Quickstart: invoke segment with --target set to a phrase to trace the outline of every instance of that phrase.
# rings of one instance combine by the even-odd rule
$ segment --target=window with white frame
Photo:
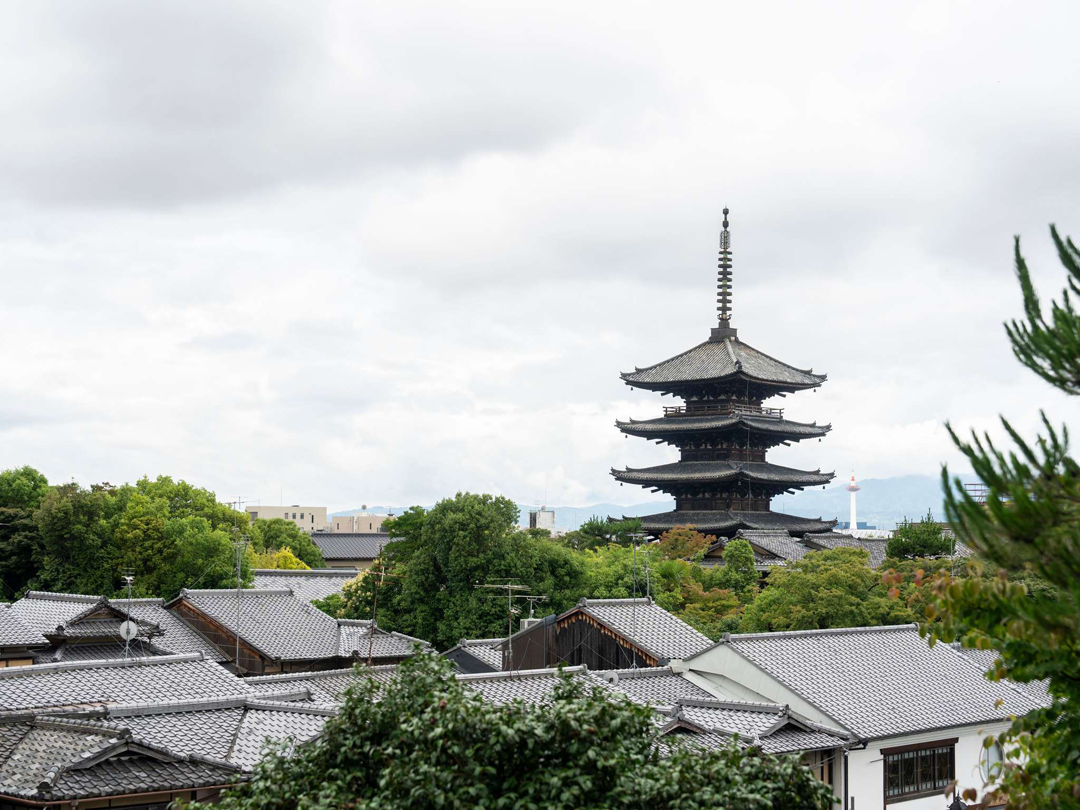
[[[982,759],[981,763],[982,775],[987,782],[994,783],[1000,779],[1004,760],[1004,754],[1002,746],[996,741],[991,744],[989,748],[984,747],[982,753]]]

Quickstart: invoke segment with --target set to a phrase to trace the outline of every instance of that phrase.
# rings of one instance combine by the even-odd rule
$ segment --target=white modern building
[[[380,532],[383,523],[391,516],[370,514],[365,511],[357,514],[343,515],[333,515],[330,519],[330,531],[334,533],[357,534],[367,534]]]
[[[546,529],[550,531],[555,530],[555,514],[554,510],[550,510],[545,506],[541,506],[540,509],[529,510],[529,529]]]
[[[1044,705],[1031,686],[989,681],[985,676],[985,662],[941,642],[931,648],[914,624],[899,626],[731,635],[677,665],[684,677],[732,700],[770,702],[784,705],[808,721],[848,733],[854,740],[830,770],[838,807],[847,810],[884,810],[886,805],[902,804],[905,810],[943,810],[948,803],[943,792],[954,780],[983,792],[984,776],[1001,755],[999,747],[983,748],[983,739],[1009,728],[1011,715],[1023,715]]]
[[[326,531],[329,527],[327,520],[327,508],[297,505],[285,506],[259,505],[250,505],[244,508],[249,515],[252,522],[257,519],[283,519],[294,523],[304,532]]]

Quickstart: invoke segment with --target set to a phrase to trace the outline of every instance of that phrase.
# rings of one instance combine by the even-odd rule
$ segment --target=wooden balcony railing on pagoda
[[[703,416],[749,415],[779,419],[783,419],[783,408],[769,408],[737,402],[723,402],[721,403],[697,403],[685,406],[666,406],[663,410],[665,417]]]

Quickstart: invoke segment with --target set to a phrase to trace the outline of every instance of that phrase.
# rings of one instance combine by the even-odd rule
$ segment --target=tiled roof
[[[295,570],[256,569],[254,579],[254,587],[258,589],[276,589],[287,588],[292,590],[294,596],[308,602],[341,592],[344,584],[356,578],[359,573],[359,569],[329,569]]]
[[[404,658],[412,655],[417,644],[426,649],[431,646],[428,641],[396,632],[389,632],[376,628],[373,636],[371,629],[372,625],[371,620],[347,620],[341,619],[336,621],[339,627],[339,655],[346,658],[355,654],[361,661],[370,655],[373,659],[396,658]]]
[[[686,658],[712,645],[712,641],[689,625],[654,603],[648,598],[633,599],[582,599],[576,606],[655,657],[662,660]]]
[[[989,682],[960,653],[943,643],[931,648],[914,624],[895,627],[859,628],[724,636],[720,643],[727,645],[856,735],[871,739],[1006,719],[1011,714],[1024,715],[1040,704],[1011,684]]]
[[[138,793],[179,790],[235,784],[243,777],[233,769],[220,764],[193,759],[174,761],[164,761],[148,757],[118,757],[101,762],[90,768],[63,770],[47,795],[49,799],[75,799],[83,797],[111,796]]]
[[[373,560],[378,556],[384,545],[392,539],[384,533],[312,533],[312,539],[326,560]]]
[[[821,726],[791,712],[787,706],[772,703],[680,698],[673,710],[675,720],[691,724],[695,728],[722,735],[729,740],[707,738],[699,742],[690,740],[706,747],[722,747],[730,742],[730,738],[737,735],[739,744],[745,746],[752,745],[769,753],[781,753],[836,748],[849,743],[851,739],[840,730]]]
[[[820,386],[827,379],[826,375],[813,374],[812,370],[801,370],[773,358],[733,337],[715,341],[707,341],[669,359],[651,366],[620,375],[628,384],[656,388],[666,385],[702,381],[719,381],[739,375],[758,381],[772,383],[787,389],[802,389]]]
[[[183,655],[111,661],[38,664],[29,666],[0,669],[0,710],[21,710],[36,708],[160,700],[179,700],[211,695],[244,695],[252,691],[249,686],[217,664],[195,655]]]
[[[750,512],[730,510],[710,511],[685,510],[662,513],[640,517],[645,532],[657,535],[676,526],[692,526],[702,533],[732,535],[737,529],[783,529],[793,535],[801,535],[808,532],[819,532],[829,530],[837,523],[834,519],[826,521],[773,512]]]
[[[988,673],[995,669],[1000,657],[996,650],[966,649],[954,644],[954,649],[962,655],[982,673]],[[1009,681],[1015,686],[1023,691],[1041,704],[1048,705],[1051,700],[1048,690],[1049,682],[1048,678],[1029,682]]]
[[[657,667],[624,670],[612,670],[596,671],[595,675],[605,681],[613,689],[626,695],[634,702],[659,706],[673,706],[679,698],[709,699],[714,696],[680,675],[674,673],[670,667]]]
[[[742,529],[735,533],[735,538],[745,539],[750,544],[786,561],[794,561],[800,559],[808,553],[810,549],[791,536],[788,532],[780,530],[752,530]]]
[[[555,688],[560,681],[563,673],[585,682],[586,687],[597,687],[614,694],[606,682],[590,672],[584,665],[556,669],[524,670],[517,671],[470,674],[459,674],[455,677],[468,689],[478,692],[485,701],[498,705],[503,705],[518,701],[528,704],[543,705],[551,703]]]
[[[111,723],[130,729],[139,738],[186,753],[193,753],[228,762],[250,771],[261,758],[267,743],[289,740],[297,744],[305,742],[318,735],[329,718],[336,714],[337,707],[317,706],[306,703],[292,703],[248,697],[106,707],[104,717]]]
[[[155,646],[170,653],[201,653],[212,660],[221,661],[227,660],[214,646],[181,620],[164,608],[164,601],[160,599],[115,599],[104,603],[120,611],[129,612],[133,618],[157,625],[163,633],[154,637]],[[60,625],[65,625],[79,615],[96,605],[103,604],[102,597],[96,596],[30,591],[21,599],[11,605],[11,610],[39,632],[52,632]]]
[[[715,461],[681,461],[640,469],[631,468],[621,471],[612,469],[611,474],[618,480],[628,483],[646,483],[719,482],[742,480],[764,483],[787,484],[794,486],[824,485],[833,479],[834,474],[815,471],[804,471],[764,462],[721,460]]]
[[[34,800],[54,801],[195,788],[234,783],[241,777],[236,766],[198,756],[191,756],[136,738],[125,727],[93,720],[50,717],[27,717],[7,721],[0,725],[8,742],[0,762],[0,794]]]
[[[117,640],[106,642],[77,642],[62,641],[34,655],[34,663],[47,663],[79,661],[99,661],[128,658],[146,658],[174,654],[162,650],[146,640],[136,638],[126,650],[124,640]]]
[[[503,657],[500,645],[507,640],[503,638],[492,638],[488,639],[461,639],[457,645],[442,654],[445,655],[460,648],[465,649],[469,654],[498,671],[502,669]]]
[[[289,590],[245,589],[240,595],[240,623],[239,634],[241,639],[273,660],[306,660],[338,657],[338,625],[334,619],[305,602],[293,596]],[[236,633],[237,615],[237,592],[233,590],[185,590],[177,597],[231,631]]]
[[[0,647],[43,647],[49,644],[48,640],[27,623],[14,611],[7,605],[0,605]]]
[[[314,672],[250,677],[243,680],[255,689],[276,689],[307,688],[316,702],[340,702],[348,688],[365,678],[369,678],[379,683],[386,683],[397,676],[398,664],[364,667],[364,666]]]
[[[725,563],[722,552],[730,538],[722,538],[708,547],[705,551],[705,556],[700,560],[700,564],[706,566],[724,565]],[[752,549],[755,561],[755,567],[760,571],[766,571],[775,566],[782,566],[787,563],[784,558],[756,549]]]
[[[818,425],[814,423],[804,423],[771,417],[736,414],[732,415],[712,415],[661,417],[645,420],[636,420],[632,418],[627,421],[616,420],[615,425],[622,432],[637,436],[654,437],[676,434],[710,433],[733,429],[801,438],[824,437],[831,429],[831,425]]]

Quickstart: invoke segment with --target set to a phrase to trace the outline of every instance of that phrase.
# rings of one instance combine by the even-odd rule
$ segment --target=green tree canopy
[[[24,467],[0,471],[0,584],[0,598],[11,599],[23,591],[41,563],[41,549],[40,536],[33,518],[34,513],[48,492],[49,487],[45,476],[33,467]]]
[[[518,508],[507,498],[461,492],[453,498],[443,500],[426,513],[416,508],[389,523],[392,541],[386,545],[374,571],[343,592],[345,618],[372,618],[378,603],[378,625],[429,640],[442,648],[453,646],[461,637],[494,637],[507,634],[507,605],[503,591],[476,587],[512,579],[549,599],[538,607],[538,616],[566,610],[584,593],[584,574],[581,562],[570,549],[547,538],[534,537],[517,528]]]
[[[706,549],[716,541],[715,536],[707,536],[688,526],[680,526],[671,529],[663,533],[659,539],[659,551],[662,556],[669,559],[679,559],[688,560],[700,557]]]
[[[273,754],[259,766],[253,780],[226,793],[215,807],[221,810],[293,810],[298,807],[361,810],[426,810],[430,808],[541,808],[551,810],[615,808],[642,810],[738,808],[748,810],[825,810],[831,802],[830,790],[793,756],[778,758],[732,746],[715,751],[681,747],[666,759],[659,754],[652,709],[609,699],[599,690],[586,691],[567,677],[550,706],[488,704],[452,677],[450,663],[438,657],[424,654],[403,663],[401,677],[383,687],[370,680],[350,692],[340,714],[328,722],[321,737],[292,756]]]
[[[641,533],[641,521],[635,518],[619,521],[610,520],[606,518],[594,515],[576,530],[567,534],[563,539],[566,544],[580,550],[598,548],[611,543],[622,545],[632,545],[632,535]]]
[[[33,467],[23,465],[23,467],[0,471],[0,508],[17,509],[36,509],[48,490],[48,482],[45,476]]]
[[[723,551],[724,564],[717,572],[719,585],[731,590],[739,596],[740,600],[746,603],[752,602],[756,594],[756,587],[759,579],[754,552],[748,541],[742,538],[735,538],[725,545]]]
[[[1002,416],[1002,424],[1014,447],[1006,453],[986,434],[963,442],[949,426],[953,439],[988,490],[985,503],[978,502],[943,468],[946,514],[962,540],[971,545],[997,575],[958,580],[943,572],[935,583],[938,599],[931,609],[941,620],[925,626],[932,639],[961,640],[964,646],[997,650],[1001,661],[989,677],[1024,682],[1048,678],[1051,706],[1019,720],[1001,737],[1008,757],[999,779],[1012,808],[1080,807],[1080,465],[1070,454],[1067,428],[1055,429],[1043,413],[1044,434],[1029,442]],[[1080,251],[1070,239],[1063,240],[1052,226],[1050,233],[1069,278],[1061,301],[1052,303],[1049,321],[1045,319],[1017,238],[1014,250],[1016,270],[1022,292],[1025,320],[1005,326],[1018,360],[1058,389],[1072,395],[1080,394],[1080,316],[1072,301],[1080,292]],[[1029,588],[1032,573],[1048,585]],[[967,797],[974,797],[978,786],[967,785]]]
[[[279,518],[272,519],[257,519],[250,529],[251,540],[253,549],[260,554],[270,553],[287,548],[309,568],[325,568],[325,561],[320,551],[309,535],[304,532],[293,522]]]
[[[770,572],[765,587],[744,613],[742,625],[743,632],[768,632],[898,624],[915,621],[914,613],[905,604],[889,598],[889,594],[879,575],[870,568],[866,549],[841,547],[835,549],[810,553],[801,559]]]
[[[918,522],[904,520],[896,529],[886,545],[886,556],[897,560],[906,559],[931,558],[953,554],[955,549],[955,539],[945,534],[940,524],[934,520],[932,513],[928,511],[927,515]]]
[[[216,500],[212,492],[163,476],[156,479],[143,478],[135,484],[117,487],[107,484],[94,485],[87,489],[72,483],[49,488],[33,515],[37,546],[35,571],[26,584],[37,589],[78,593],[112,595],[120,591],[122,571],[134,571],[136,595],[172,598],[184,587],[228,587],[235,583],[234,526],[244,530],[248,518]],[[241,563],[242,578],[251,580],[245,560]]]

